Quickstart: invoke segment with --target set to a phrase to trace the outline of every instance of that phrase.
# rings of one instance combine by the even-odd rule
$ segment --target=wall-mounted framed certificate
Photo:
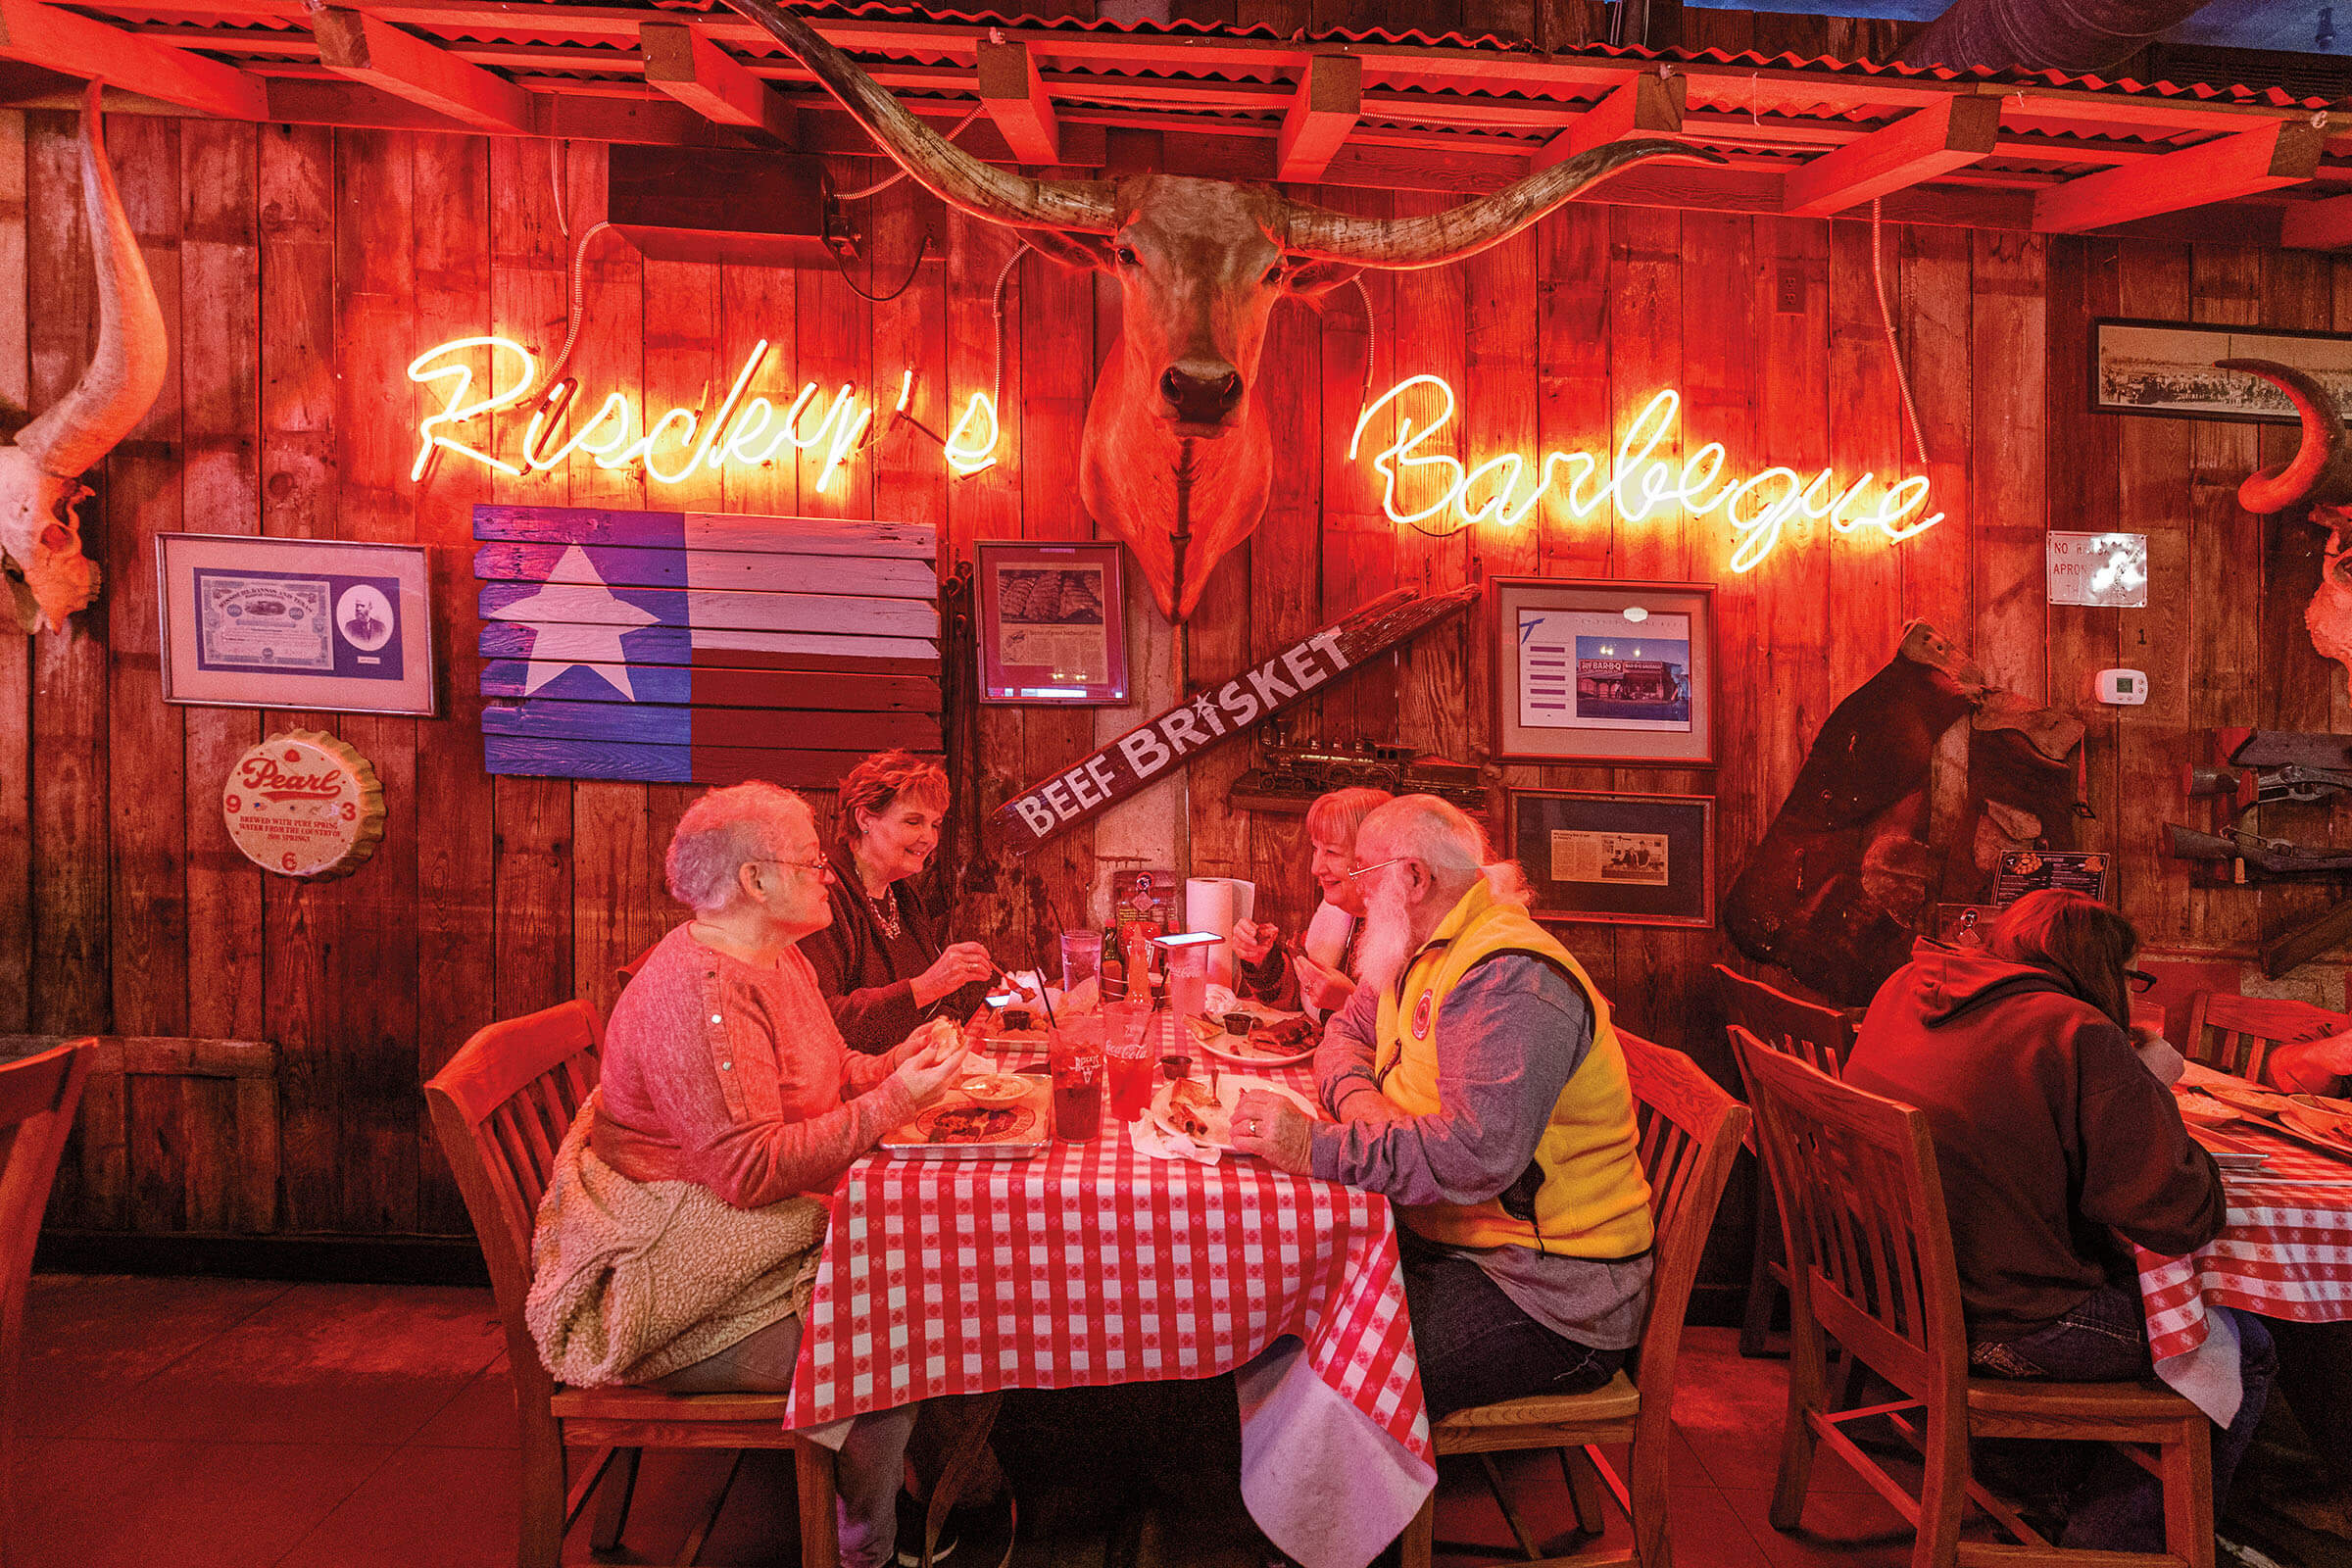
[[[170,533],[157,535],[159,627],[165,701],[181,704],[431,716],[437,711],[431,632],[429,567],[423,546],[236,535]]]

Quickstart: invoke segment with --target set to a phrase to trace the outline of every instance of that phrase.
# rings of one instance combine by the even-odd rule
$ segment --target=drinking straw
[[[1050,1029],[1058,1030],[1058,1025],[1052,1007],[1050,998],[1050,990],[1041,970],[1038,997],[1047,1016]]]

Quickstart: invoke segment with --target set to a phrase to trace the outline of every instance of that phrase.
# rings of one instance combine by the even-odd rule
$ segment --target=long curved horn
[[[767,30],[807,67],[907,173],[945,202],[982,220],[1019,226],[1109,233],[1117,227],[1114,185],[1099,181],[1039,180],[1004,171],[977,160],[926,126],[843,53],[772,0],[725,0],[731,8]]]
[[[1591,186],[1633,164],[1665,156],[1720,164],[1728,161],[1710,151],[1653,138],[1616,141],[1572,157],[1478,200],[1440,213],[1401,219],[1365,218],[1291,201],[1278,208],[1276,220],[1282,231],[1270,236],[1288,252],[1384,270],[1414,270],[1447,264],[1477,253],[1511,236]]]
[[[64,479],[79,476],[126,435],[153,405],[163,386],[168,359],[168,342],[162,316],[145,264],[121,203],[103,144],[98,82],[93,78],[85,95],[83,114],[82,186],[98,282],[100,328],[95,358],[71,391],[20,430],[15,442],[42,470]]]
[[[2216,368],[2258,375],[2281,387],[2300,415],[2302,435],[2297,452],[2287,463],[2258,471],[2243,481],[2238,492],[2238,503],[2251,514],[2273,514],[2302,503],[2320,507],[2352,500],[2352,447],[2347,446],[2345,425],[2330,395],[2309,374],[2287,366],[2255,358],[2218,361]]]

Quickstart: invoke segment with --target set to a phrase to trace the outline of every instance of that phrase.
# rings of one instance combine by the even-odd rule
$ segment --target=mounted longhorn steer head
[[[1164,614],[1173,622],[1189,617],[1215,564],[1256,528],[1270,494],[1273,458],[1265,414],[1251,394],[1271,309],[1284,294],[1318,295],[1349,279],[1360,269],[1417,270],[1460,260],[1513,235],[1588,187],[1633,163],[1665,156],[1723,163],[1712,153],[1664,140],[1623,140],[1578,155],[1461,207],[1423,217],[1389,220],[1354,217],[1292,200],[1270,189],[1192,177],[1145,173],[1113,181],[1034,179],[984,164],[932,131],[830,43],[772,0],[726,0],[799,58],[903,169],[943,201],[974,217],[1018,228],[1030,245],[1066,264],[1099,268],[1117,277],[1123,298],[1122,331],[1093,391],[1084,429],[1079,497],[1089,513],[1134,552]]]
[[[14,614],[25,633],[62,628],[68,616],[90,604],[99,592],[99,568],[82,554],[77,505],[90,492],[78,483],[79,476],[124,437],[153,405],[165,379],[168,346],[162,315],[145,266],[120,200],[103,147],[98,82],[91,81],[84,99],[82,168],[84,205],[99,283],[100,326],[96,355],[75,387],[0,448],[0,543]]]
[[[2352,671],[2352,562],[2346,550],[2352,543],[2352,444],[2347,444],[2345,424],[2330,394],[2305,372],[2274,362],[2244,359],[2217,362],[2220,368],[2253,373],[2277,383],[2293,403],[2301,418],[2302,437],[2296,455],[2285,464],[2251,474],[2239,487],[2238,502],[2249,513],[2268,515],[2299,505],[2308,508],[2309,520],[2331,530],[2324,555],[2320,587],[2306,612],[2306,625],[2317,651]]]

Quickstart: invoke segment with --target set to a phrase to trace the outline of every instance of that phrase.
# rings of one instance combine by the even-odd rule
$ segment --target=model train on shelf
[[[1424,793],[1434,795],[1475,815],[1488,811],[1489,794],[1477,766],[1415,754],[1409,746],[1361,740],[1350,743],[1327,743],[1313,740],[1292,745],[1285,731],[1264,743],[1259,763],[1237,778],[1228,792],[1231,806],[1251,810],[1301,812],[1321,794],[1349,787],[1379,788],[1394,794]]]

